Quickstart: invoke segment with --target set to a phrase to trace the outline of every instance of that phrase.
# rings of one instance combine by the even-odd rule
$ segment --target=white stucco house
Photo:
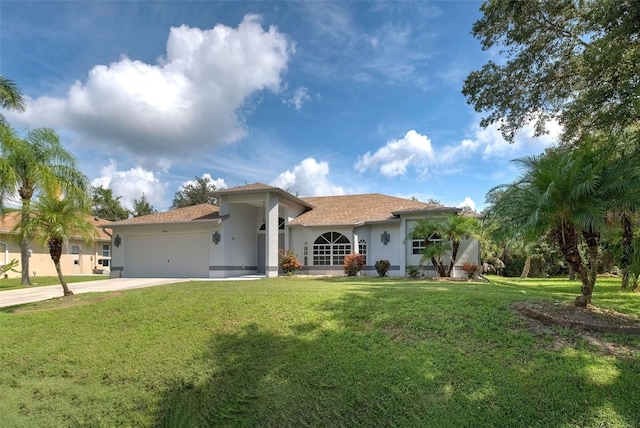
[[[299,198],[276,187],[257,183],[217,191],[220,207],[204,204],[113,222],[107,226],[112,237],[111,277],[159,277],[222,278],[261,273],[270,278],[279,274],[279,249],[292,249],[304,267],[297,274],[328,275],[343,275],[343,256],[352,253],[361,253],[366,259],[366,267],[361,274],[376,276],[374,265],[377,260],[386,259],[391,262],[390,276],[404,276],[406,265],[418,265],[421,251],[428,243],[418,240],[406,239],[416,220],[424,218],[440,218],[448,213],[459,214],[461,209],[428,204],[412,200],[379,194],[370,194]],[[479,246],[476,239],[468,239],[461,243],[454,276],[465,276],[460,264],[467,261],[479,264]],[[434,271],[427,262],[425,274],[433,277]]]

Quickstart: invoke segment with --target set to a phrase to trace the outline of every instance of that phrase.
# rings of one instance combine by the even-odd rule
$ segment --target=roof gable
[[[5,212],[0,218],[0,233],[13,233],[14,228],[20,223],[21,217],[21,212],[17,211],[10,212]],[[104,230],[104,226],[110,226],[113,222],[93,216],[87,219],[93,224],[97,231],[99,240],[110,240],[111,238]]]

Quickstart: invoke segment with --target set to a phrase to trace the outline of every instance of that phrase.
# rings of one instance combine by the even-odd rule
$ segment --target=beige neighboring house
[[[304,267],[297,273],[315,275],[342,275],[345,254],[360,253],[367,259],[363,275],[377,275],[374,265],[377,260],[385,259],[391,262],[390,276],[406,276],[406,265],[419,265],[422,249],[430,243],[406,238],[418,220],[425,218],[437,220],[448,214],[460,214],[460,208],[446,207],[380,194],[369,194],[299,198],[281,189],[257,183],[217,191],[220,207],[204,204],[114,222],[104,227],[109,228],[113,237],[111,277],[154,277],[221,278],[252,274],[276,276],[280,273],[278,255],[280,249],[292,249]],[[462,242],[458,253],[459,257],[453,275],[460,277],[466,275],[460,266],[466,261],[479,264],[479,245],[476,239],[467,239]],[[425,263],[425,275],[434,276],[435,272],[430,263]]]
[[[88,245],[81,239],[71,239],[65,242],[61,259],[61,268],[64,275],[74,275],[98,273],[108,274],[110,269],[111,253],[111,235],[101,227],[108,225],[110,221],[93,217],[91,220],[95,226],[98,233],[98,237],[93,244]],[[19,263],[15,270],[21,270],[21,256],[19,240],[16,232],[12,232],[14,228],[20,222],[21,212],[7,212],[0,217],[0,265],[5,265],[15,258]],[[31,243],[30,248],[29,268],[31,277],[44,276],[57,276],[54,264],[47,248]],[[7,277],[20,277],[20,273],[6,272]]]

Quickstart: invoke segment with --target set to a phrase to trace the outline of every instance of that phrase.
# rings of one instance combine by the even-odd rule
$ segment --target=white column
[[[278,276],[278,232],[279,204],[278,195],[269,192],[265,207],[265,243],[266,247],[265,252],[265,273],[267,277],[274,277]]]

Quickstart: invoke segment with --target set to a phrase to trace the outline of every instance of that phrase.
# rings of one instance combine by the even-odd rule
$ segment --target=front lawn
[[[26,286],[21,285],[21,278],[4,278],[0,279],[0,291],[32,287],[55,285],[60,285],[60,279],[56,276],[44,276],[42,277],[32,277],[30,278],[32,285]],[[73,276],[64,276],[65,282],[70,283],[99,280],[109,279],[108,275],[99,275]]]
[[[487,283],[441,282],[372,278],[338,278],[306,279],[293,277],[257,281],[193,282],[113,293],[74,295],[82,303],[72,307],[38,303],[0,309],[0,426],[185,427],[211,426],[250,427],[316,426],[381,427],[623,427],[640,426],[640,338],[608,334],[590,338],[574,331],[557,328],[534,329],[509,308],[514,301],[528,299],[572,300],[579,292],[579,283],[563,280]],[[618,292],[618,281],[597,281],[594,303],[640,317],[640,295]]]

